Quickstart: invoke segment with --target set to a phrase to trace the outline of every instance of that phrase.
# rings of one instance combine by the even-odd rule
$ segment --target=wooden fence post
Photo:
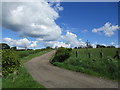
[[[76,57],[78,57],[78,51],[76,49],[76,53],[75,51],[76,54]]]
[[[91,54],[92,53],[88,52],[88,57],[91,58]]]
[[[120,55],[119,51],[116,51],[116,55],[112,58],[115,58],[120,59]]]
[[[103,53],[101,49],[100,53],[100,57],[102,60],[103,56]]]

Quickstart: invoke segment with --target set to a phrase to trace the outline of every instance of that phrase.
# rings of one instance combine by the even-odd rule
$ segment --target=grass
[[[18,71],[19,71],[18,75],[14,73],[13,74],[9,74],[7,77],[3,78],[2,88],[43,88],[45,87],[39,84],[39,83],[34,80],[33,79],[32,77],[27,71],[24,67],[20,67]]]
[[[2,77],[0,77],[0,90],[2,89]]]
[[[102,77],[108,79],[115,80],[115,81],[119,80],[120,82],[120,78],[118,74],[119,73],[120,73],[119,69],[118,68],[119,64],[120,66],[120,62],[118,60],[114,59],[113,58],[117,49],[113,48],[107,49],[109,48],[106,48],[102,49],[102,50],[104,54],[104,57],[101,59],[99,55],[99,53],[101,49],[88,49],[88,52],[91,52],[92,55],[90,59],[87,54],[87,50],[85,49],[78,49],[78,56],[76,59],[75,52],[77,50],[73,49],[75,50],[72,50],[71,56],[68,59],[63,62],[59,63],[61,62],[54,62],[53,65],[58,66],[62,68],[68,69],[71,70],[78,72],[87,73],[85,74],[93,75],[98,77]]]
[[[45,50],[34,54],[31,54],[25,57],[20,59],[22,63],[24,63],[35,57],[42,55],[52,50],[50,50],[49,48],[49,50]]]
[[[45,89],[45,87],[39,84],[37,81],[33,80],[32,76],[31,76],[23,65],[20,67],[19,67],[18,71],[15,71],[15,72],[8,75],[4,77],[3,76],[2,83],[2,87],[5,88],[41,88]],[[52,50],[43,50],[45,51],[41,51],[37,53],[33,54],[29,54],[28,56],[21,58],[20,57],[21,63],[24,63],[33,58],[44,54]],[[23,53],[20,51],[21,52],[18,51],[16,52]],[[26,52],[28,51],[23,51]]]
[[[0,50],[0,64],[2,64],[2,50]]]

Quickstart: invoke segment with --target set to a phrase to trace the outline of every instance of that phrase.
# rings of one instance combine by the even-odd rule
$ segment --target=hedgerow
[[[3,76],[8,75],[9,73],[13,73],[16,69],[17,70],[20,65],[20,63],[17,55],[14,50],[2,50],[2,72]]]

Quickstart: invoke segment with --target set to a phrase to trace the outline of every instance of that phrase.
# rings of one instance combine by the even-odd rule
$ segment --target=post
[[[116,55],[112,58],[116,58],[117,56],[117,59],[120,59],[120,56],[119,51],[116,51]]]
[[[76,59],[78,56],[78,51],[76,50],[75,54],[76,52]]]
[[[88,50],[90,42],[89,43],[87,39],[86,43],[87,47],[86,46],[86,51],[88,55],[89,59],[91,56],[89,51],[88,53]]]
[[[101,49],[100,53],[100,57],[102,60],[103,56],[103,53]]]
[[[92,53],[88,52],[88,57],[91,58],[91,54]]]

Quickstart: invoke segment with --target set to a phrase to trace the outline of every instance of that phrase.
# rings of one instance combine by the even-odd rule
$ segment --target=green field
[[[73,71],[85,73],[99,77],[102,77],[108,79],[114,80],[118,80],[119,79],[120,81],[120,78],[118,74],[118,71],[120,74],[120,72],[118,68],[119,64],[120,66],[120,61],[116,59],[113,59],[114,55],[115,57],[116,51],[119,49],[113,48],[102,48],[103,56],[102,60],[100,57],[100,53],[101,49],[99,48],[92,48],[90,49],[78,49],[78,57],[76,57],[76,53],[75,53],[77,49],[73,49],[71,53],[69,58],[63,62],[56,62],[52,63],[53,65],[61,67],[66,69],[73,70]],[[91,54],[91,58],[88,57],[88,52],[92,53]]]
[[[43,88],[45,87],[39,84],[39,83],[34,80],[33,79],[32,77],[28,72],[23,65],[23,63],[33,58],[44,54],[52,50],[50,49],[46,50],[43,50],[38,52],[37,50],[37,52],[33,51],[15,51],[15,52],[18,56],[21,63],[21,66],[17,69],[19,70],[14,71],[14,73],[11,73],[6,76],[2,78],[2,87],[5,88]],[[24,57],[21,57],[22,56]]]

